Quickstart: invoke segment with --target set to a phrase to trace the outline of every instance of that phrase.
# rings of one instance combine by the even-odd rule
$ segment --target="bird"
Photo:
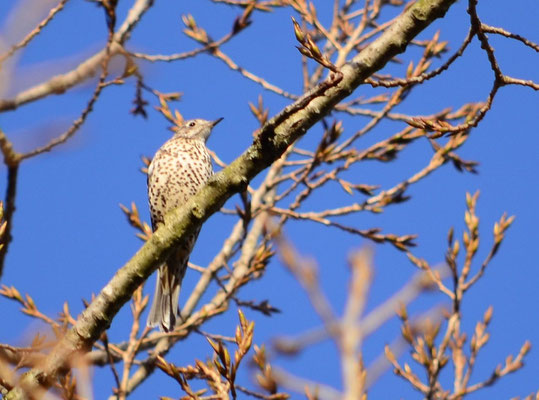
[[[164,216],[170,211],[184,204],[200,190],[213,175],[213,170],[211,158],[207,148],[206,143],[213,129],[223,118],[212,121],[197,119],[187,120],[177,127],[173,136],[158,149],[149,165],[147,177],[148,196],[152,228],[154,232],[164,221]],[[169,332],[173,330],[176,323],[176,318],[179,314],[179,295],[182,281],[186,272],[190,255],[199,233],[200,228],[193,233],[177,248],[173,249],[172,253],[158,269],[158,273],[153,301],[147,321],[148,327],[159,327],[161,331]]]

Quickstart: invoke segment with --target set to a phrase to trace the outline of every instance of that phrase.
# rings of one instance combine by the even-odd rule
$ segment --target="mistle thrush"
[[[214,121],[208,121],[200,119],[185,121],[177,130],[173,137],[166,142],[156,153],[148,169],[148,192],[152,226],[154,231],[162,223],[167,212],[184,204],[201,189],[213,174],[211,158],[206,147],[206,142],[210,135],[212,128],[223,119],[221,118]],[[158,326],[165,331],[173,330],[179,310],[178,301],[181,284],[187,268],[189,257],[198,235],[199,229],[186,239],[180,247],[175,249],[166,261],[159,267],[154,298],[148,319],[148,326]]]

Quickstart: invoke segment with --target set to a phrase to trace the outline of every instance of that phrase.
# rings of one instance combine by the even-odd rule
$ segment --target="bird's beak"
[[[216,125],[224,119],[222,117],[212,121],[208,122],[208,123],[209,129],[205,129],[204,138],[204,139],[206,142],[209,138],[212,132],[212,130],[215,126]]]
[[[220,118],[219,118],[211,122],[212,129],[215,126],[225,118],[222,117]]]

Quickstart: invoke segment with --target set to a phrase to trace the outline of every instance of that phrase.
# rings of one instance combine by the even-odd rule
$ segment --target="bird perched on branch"
[[[184,204],[201,189],[213,174],[212,162],[206,144],[212,130],[223,118],[212,121],[197,119],[185,121],[177,130],[172,138],[167,141],[156,153],[148,169],[148,192],[152,226],[154,232],[162,222],[167,212]],[[152,327],[159,326],[161,330],[168,332],[174,329],[176,318],[179,312],[178,301],[181,284],[187,268],[189,257],[199,233],[198,229],[186,239],[179,248],[174,249],[168,259],[159,267],[155,293],[147,324]]]

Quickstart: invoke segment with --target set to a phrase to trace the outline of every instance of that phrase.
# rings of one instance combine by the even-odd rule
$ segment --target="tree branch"
[[[89,306],[79,317],[75,325],[47,356],[42,365],[29,371],[22,376],[18,387],[10,391],[5,398],[9,400],[25,398],[25,392],[33,392],[41,385],[48,387],[64,369],[75,354],[89,351],[93,344],[110,325],[115,315],[130,298],[135,289],[164,261],[170,251],[221,207],[231,196],[245,189],[250,181],[260,172],[280,157],[287,148],[325,115],[329,113],[337,103],[349,95],[368,77],[381,68],[396,55],[404,51],[408,43],[434,20],[443,16],[455,0],[419,0],[401,15],[389,29],[367,47],[349,63],[344,65],[340,73],[332,74],[323,82],[287,107],[264,125],[250,147],[224,170],[214,176],[206,186],[184,206],[166,215],[165,222],[139,250],[114,276]],[[236,269],[233,274],[237,275],[243,272]]]
[[[74,69],[66,73],[57,75],[44,82],[38,84],[19,93],[14,97],[10,99],[0,99],[0,112],[14,110],[24,104],[35,101],[53,94],[62,94],[67,90],[81,83],[95,74],[99,68],[104,58],[107,57],[109,52],[111,57],[118,53],[123,51],[123,44],[128,40],[132,30],[140,20],[144,14],[153,4],[154,0],[137,0],[129,11],[125,20],[118,30],[114,35],[113,40],[109,49],[103,49],[85,60]]]
[[[4,220],[7,222],[6,229],[3,236],[0,241],[3,245],[0,249],[0,279],[3,274],[5,257],[8,251],[9,245],[12,239],[12,234],[11,234],[13,223],[13,216],[16,208],[15,203],[17,183],[19,164],[7,165],[7,185],[5,199],[5,213]]]

